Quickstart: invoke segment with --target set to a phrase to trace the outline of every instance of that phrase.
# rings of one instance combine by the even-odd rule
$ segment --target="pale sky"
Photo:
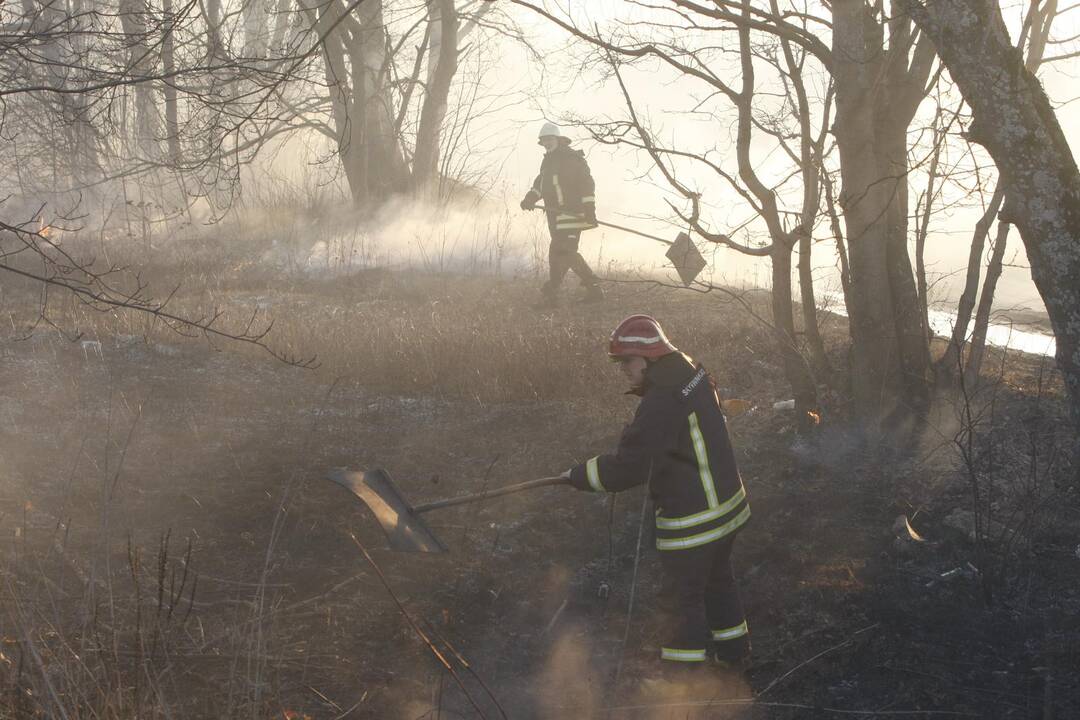
[[[536,172],[543,151],[535,145],[535,135],[545,113],[555,118],[567,113],[588,117],[623,117],[623,101],[614,81],[598,87],[596,75],[565,59],[566,33],[537,18],[517,13],[535,43],[547,50],[545,68],[538,67],[523,51],[507,47],[500,78],[507,78],[511,87],[533,89],[530,100],[514,112],[518,138],[514,151],[503,169],[509,202],[516,202]],[[647,220],[647,216],[670,215],[664,198],[672,198],[658,173],[649,173],[651,161],[643,154],[611,150],[587,140],[584,129],[568,131],[585,150],[597,182],[598,215],[620,224],[631,225],[664,237],[673,237],[681,228]],[[691,149],[702,147],[702,141],[724,143],[731,122],[689,118],[677,111],[687,107],[687,90],[704,96],[701,83],[673,82],[669,73],[626,73],[639,112],[665,130],[661,137],[676,137],[678,145]],[[973,210],[932,221],[926,261],[933,275],[953,274],[965,266],[971,230],[978,213]],[[582,246],[587,256],[622,254],[642,262],[664,262],[662,245],[604,229],[587,232]],[[717,254],[716,279],[724,282],[756,284],[768,283],[768,260],[745,257],[728,249]],[[714,207],[710,220],[717,230],[727,231],[750,217],[751,211],[719,183],[708,183],[705,197]],[[1039,298],[1026,268],[1006,268],[998,289],[998,306],[1040,306]],[[1080,62],[1074,59],[1045,67],[1040,75],[1052,100],[1063,104],[1079,92],[1075,76],[1080,70]],[[616,0],[574,4],[577,20],[603,23],[618,14],[623,18],[630,4]],[[1057,110],[1075,156],[1080,145],[1080,116],[1073,101]],[[820,282],[835,286],[835,276],[827,269],[836,262],[827,242],[815,245],[815,267],[821,266]],[[1054,36],[1070,37],[1080,32],[1080,10],[1063,15]],[[1012,232],[1007,257],[1020,266],[1025,264],[1020,237]],[[939,286],[939,297],[958,294],[962,277],[953,284],[946,277]],[[912,206],[924,179],[913,177]],[[725,164],[735,171],[733,154],[721,153],[718,157],[731,157]]]
[[[556,120],[568,114],[591,119],[625,118],[624,101],[614,81],[603,83],[595,68],[581,67],[564,31],[532,13],[504,4],[542,56],[542,62],[520,47],[504,39],[482,45],[481,53],[488,68],[484,80],[493,110],[471,126],[470,145],[477,152],[476,163],[491,170],[492,195],[504,202],[510,218],[509,232],[516,242],[544,241],[546,230],[541,213],[522,213],[516,205],[537,173],[542,156],[535,137],[545,118]],[[597,185],[598,218],[673,239],[682,228],[657,218],[672,217],[665,200],[677,200],[645,153],[602,146],[588,140],[584,129],[566,129],[586,153]],[[688,150],[716,147],[714,159],[734,174],[736,167],[728,140],[733,122],[731,117],[689,116],[685,111],[706,93],[705,86],[646,65],[624,71],[638,110],[661,139]],[[926,255],[934,300],[949,300],[960,293],[973,224],[981,212],[971,209],[934,218]],[[624,267],[657,268],[666,264],[663,245],[614,230],[602,228],[584,233],[581,252],[594,264],[614,260]],[[749,220],[747,228],[733,235],[746,242],[748,232],[762,234],[751,210],[714,175],[700,172],[693,175],[694,185],[703,192],[703,217],[712,229],[730,234]],[[1062,103],[1057,112],[1075,156],[1080,148],[1080,119],[1073,93],[1079,95],[1080,58],[1044,67],[1040,75],[1053,102]],[[700,249],[712,263],[701,278],[737,286],[768,286],[770,273],[768,259],[747,257],[736,251],[698,242]],[[998,286],[996,307],[1042,307],[1026,267],[1006,267]],[[609,22],[614,16],[625,18],[634,5],[626,0],[594,0],[573,4],[575,18],[584,25]],[[832,242],[819,242],[814,247],[815,283],[821,292],[839,289]],[[327,169],[304,162],[310,152],[285,152],[287,174],[319,175]],[[1071,37],[1080,33],[1080,9],[1063,15],[1054,36]],[[381,235],[401,250],[403,231],[411,237],[423,232],[408,218],[409,227],[388,226]],[[1021,240],[1015,230],[1010,235],[1007,262],[1025,265]],[[759,172],[767,179],[769,162],[782,156],[755,145]],[[911,214],[926,178],[916,172],[911,178]],[[929,126],[929,100],[914,124]],[[984,154],[982,163],[993,175],[992,164]],[[763,84],[758,91],[764,95],[769,88]],[[1014,9],[1008,19],[1020,17]]]

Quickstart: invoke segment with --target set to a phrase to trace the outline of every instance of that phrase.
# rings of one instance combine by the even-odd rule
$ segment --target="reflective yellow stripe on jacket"
[[[594,492],[606,492],[600,480],[599,474],[598,457],[594,457],[586,462],[586,473],[589,485]]]
[[[717,508],[719,504],[708,459],[704,438],[701,432],[696,412],[689,415],[690,434],[699,469],[699,474],[709,509]]]
[[[729,535],[743,525],[750,516],[749,506],[744,504],[746,500],[746,492],[740,481],[740,487],[733,495],[722,502],[718,500],[705,442],[696,413],[691,413],[688,418],[690,437],[698,467],[699,477],[707,506],[705,510],[687,516],[671,518],[656,515],[656,528],[660,531],[680,531],[716,522],[712,527],[687,535],[678,532],[676,537],[658,537],[655,544],[659,550],[677,550],[697,547]]]
[[[656,527],[660,529],[682,529],[699,525],[720,517],[732,511],[746,498],[745,488],[740,487],[739,491],[728,500],[714,508],[691,515],[679,518],[665,518],[657,515],[656,522]]]
[[[556,218],[556,228],[560,230],[591,229],[597,226],[585,220],[582,216],[567,214],[559,214]]]
[[[743,525],[750,518],[750,509],[748,505],[733,518],[727,522],[699,534],[678,538],[657,538],[657,550],[672,550],[689,549],[703,545],[729,535]]]
[[[559,207],[561,207],[565,205],[564,195],[557,174],[552,174],[552,181]]]

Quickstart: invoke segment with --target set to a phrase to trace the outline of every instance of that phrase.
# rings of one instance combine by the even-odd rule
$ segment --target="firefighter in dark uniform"
[[[578,276],[585,290],[583,300],[589,302],[603,300],[603,295],[598,278],[578,251],[581,231],[596,227],[594,183],[583,152],[571,148],[569,139],[562,136],[558,126],[546,122],[540,130],[538,143],[546,149],[539,173],[520,204],[522,210],[532,210],[541,199],[544,203],[551,239],[549,250],[549,279],[542,287],[542,305],[550,307],[557,304],[558,290],[567,272],[571,270]]]
[[[599,455],[563,473],[577,489],[596,492],[618,492],[647,482],[655,510],[656,540],[664,575],[661,601],[670,625],[660,653],[665,667],[697,667],[711,661],[723,668],[742,669],[750,653],[749,632],[732,569],[731,556],[735,536],[751,515],[746,492],[737,469],[719,396],[708,372],[673,346],[654,317],[634,314],[623,321],[610,336],[609,355],[631,382],[631,392],[642,397],[632,422],[623,433],[615,453]]]

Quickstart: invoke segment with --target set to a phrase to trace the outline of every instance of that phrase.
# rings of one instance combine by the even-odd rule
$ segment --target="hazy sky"
[[[465,74],[478,56],[486,67],[484,99],[478,105],[494,108],[471,126],[469,145],[477,152],[476,165],[489,168],[493,198],[505,203],[510,219],[509,233],[517,244],[543,243],[547,233],[541,213],[522,213],[516,205],[538,171],[543,152],[535,138],[545,118],[558,120],[567,115],[590,119],[625,118],[624,101],[615,81],[604,82],[598,68],[581,64],[582,52],[562,29],[519,7],[502,4],[523,28],[540,58],[505,39],[478,44],[480,54],[459,69]],[[638,111],[659,138],[674,146],[690,150],[713,149],[711,158],[734,174],[736,161],[730,143],[734,116],[720,112],[691,115],[685,112],[708,94],[705,86],[676,76],[651,62],[623,70]],[[678,201],[644,152],[614,149],[592,142],[583,128],[566,128],[578,147],[585,151],[597,183],[598,217],[672,239],[682,228],[665,220],[672,216],[665,200]],[[927,259],[933,299],[953,300],[961,291],[972,229],[980,211],[974,208],[938,215],[932,220]],[[703,194],[703,218],[708,226],[744,241],[764,237],[751,209],[712,174],[699,171],[688,176]],[[592,263],[614,259],[621,264],[645,269],[665,266],[664,245],[602,227],[584,234],[581,250]],[[1046,66],[1039,72],[1075,154],[1080,146],[1080,117],[1074,97],[1080,66],[1079,58]],[[732,285],[768,286],[770,271],[767,259],[748,257],[720,246],[698,243],[711,264],[701,277]],[[1019,306],[1041,308],[1041,302],[1030,278],[1019,235],[1012,231],[1006,261],[1020,267],[1006,267],[999,284],[996,304],[999,309]],[[592,0],[588,3],[572,2],[575,19],[583,26],[611,27],[612,18],[633,19],[633,4],[624,0]],[[839,289],[834,248],[829,240],[814,244],[815,283],[824,291]],[[276,167],[291,175],[324,176],[327,166],[311,164],[311,153],[295,146]],[[399,239],[425,233],[422,219],[401,218],[409,227],[391,224],[379,235],[397,250],[416,241]],[[756,168],[767,178],[770,163],[783,158],[780,153],[759,142],[755,147]],[[1065,13],[1054,34],[1057,38],[1080,35],[1080,11]],[[926,177],[918,171],[911,176],[911,214]],[[928,127],[933,107],[927,100],[913,126]],[[1006,13],[1010,22],[1018,20],[1023,4],[1017,3]],[[458,219],[480,225],[464,233],[481,233],[484,220]],[[760,103],[771,102],[759,76]],[[982,164],[993,178],[992,164],[984,154]],[[555,13],[556,5],[549,0],[545,3]],[[714,100],[713,110],[724,106]]]
[[[530,100],[516,108],[508,122],[517,133],[516,143],[502,171],[511,203],[518,199],[536,172],[542,153],[534,137],[545,114],[557,119],[568,112],[585,117],[623,117],[623,102],[615,82],[599,84],[599,74],[581,67],[565,49],[567,33],[525,13],[516,13],[536,45],[545,51],[545,65],[539,66],[527,52],[506,46],[498,75],[503,83],[528,95]],[[587,140],[585,130],[570,130],[588,156],[597,183],[598,213],[601,218],[640,227],[663,237],[673,237],[680,228],[649,220],[647,216],[670,216],[664,198],[673,198],[645,155],[611,150]],[[639,112],[650,119],[663,138],[675,138],[676,144],[692,149],[725,142],[731,122],[725,118],[689,118],[680,111],[688,107],[687,93],[705,96],[702,84],[675,82],[670,74],[653,68],[626,74]],[[932,273],[945,276],[939,286],[939,296],[956,295],[963,280],[954,274],[965,267],[971,231],[978,211],[972,210],[933,220],[926,261]],[[1077,90],[1076,76],[1080,65],[1075,59],[1048,66],[1039,74],[1052,100],[1063,104],[1057,112],[1075,154],[1080,141],[1080,116],[1072,99]],[[641,262],[663,262],[663,246],[610,230],[595,230],[586,234],[583,246],[588,257],[625,255]],[[716,279],[737,283],[762,284],[768,282],[768,260],[749,258],[727,249],[717,253]],[[713,205],[709,223],[724,232],[750,218],[751,211],[716,181],[703,185],[706,200]],[[1007,268],[999,284],[998,306],[1037,305],[1041,303],[1026,268]],[[630,4],[616,0],[575,4],[574,17],[584,24],[604,23],[615,17],[626,19]],[[819,279],[825,285],[837,283],[829,268],[836,262],[827,242],[815,245],[815,266],[820,266]],[[1070,37],[1080,31],[1080,10],[1062,16],[1055,37]],[[1008,258],[1018,265],[1025,264],[1019,235],[1011,233]],[[734,171],[734,154],[722,152],[718,156]],[[913,179],[912,206],[924,179]],[[1008,18],[1019,18],[1019,12],[1013,8]]]

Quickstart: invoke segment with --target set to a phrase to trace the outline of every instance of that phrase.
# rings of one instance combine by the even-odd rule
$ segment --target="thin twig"
[[[544,637],[552,628],[556,623],[561,615],[568,605],[569,598],[567,597],[561,603],[549,621],[541,632],[539,637]]]
[[[424,632],[408,612],[394,592],[381,569],[370,555],[366,549],[351,532],[350,537],[364,556],[393,600],[399,611],[416,634],[438,660],[449,672],[477,713],[485,720],[487,718],[465,686],[460,676],[444,655]]]
[[[475,671],[472,666],[466,659],[434,626],[431,622],[425,620],[425,624],[429,630],[453,655],[458,661],[480,685],[499,711],[504,720],[508,720],[508,716],[491,689]]]
[[[798,670],[820,658],[834,651],[850,644],[854,640],[857,635],[871,630],[879,626],[881,623],[875,623],[857,631],[842,642],[824,650],[798,665],[773,681],[763,690],[757,695],[760,697],[768,693],[771,689]]]
[[[612,706],[606,709],[610,712],[628,712],[644,710],[687,708],[705,708],[727,706],[745,706],[810,710],[819,713],[827,713],[839,715],[878,717],[984,717],[979,714],[960,711],[936,710],[851,710],[798,703],[770,702],[761,702],[754,698],[738,699],[690,701],[667,703],[643,704]],[[569,713],[588,711],[587,707],[557,707],[556,709]],[[577,717],[577,714],[568,714],[567,717]]]
[[[619,655],[615,676],[611,692],[613,698],[618,690],[625,653],[625,649],[631,626],[637,584],[637,580],[644,525],[649,498],[648,491],[643,497],[639,523],[639,528],[628,604],[627,615],[624,631],[620,646]],[[651,482],[652,466],[650,463],[649,479]]]

